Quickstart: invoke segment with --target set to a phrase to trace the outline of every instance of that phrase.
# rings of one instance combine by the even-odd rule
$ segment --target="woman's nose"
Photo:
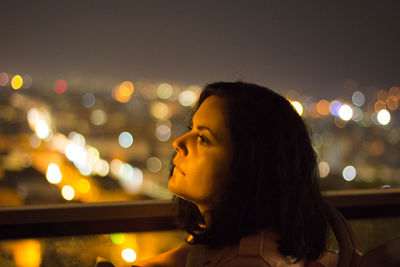
[[[175,139],[172,143],[173,147],[177,153],[184,153],[182,154],[186,155],[188,151],[186,146],[185,139],[185,135],[183,135]]]

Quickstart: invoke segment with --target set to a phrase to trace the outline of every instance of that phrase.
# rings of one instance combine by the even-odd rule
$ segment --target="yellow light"
[[[129,81],[125,81],[118,86],[114,88],[113,93],[113,98],[122,103],[125,103],[129,101],[133,92],[134,92],[134,88],[133,84]]]
[[[123,259],[127,262],[134,262],[136,259],[136,254],[134,250],[129,248],[125,249],[124,249],[121,254]]]
[[[377,117],[378,122],[382,125],[386,125],[390,122],[391,118],[391,116],[389,112],[385,109],[383,109],[378,112]]]
[[[164,99],[168,99],[172,94],[172,86],[170,84],[166,83],[163,83],[159,85],[157,89],[157,94],[159,98]]]
[[[74,198],[75,194],[75,193],[74,189],[70,186],[67,185],[62,188],[62,195],[64,198],[64,199],[68,200],[72,200]]]
[[[28,122],[31,128],[34,129],[35,127],[35,126],[40,119],[40,114],[38,110],[34,108],[33,108],[28,111],[27,116]]]
[[[107,121],[107,117],[106,113],[103,110],[99,109],[95,109],[97,110],[93,110],[90,115],[90,119],[92,123],[92,124],[97,125],[103,125]]]
[[[40,266],[42,261],[41,254],[41,246],[38,240],[25,240],[23,241],[17,241],[15,245],[14,257],[15,265],[19,267],[19,266],[28,267],[38,267]]]
[[[50,132],[50,130],[45,121],[44,120],[40,120],[36,123],[35,130],[37,135],[42,139],[44,139],[49,136]]]
[[[160,171],[162,167],[162,163],[160,159],[156,157],[152,157],[148,158],[146,163],[148,170],[149,170],[154,173],[156,173]]]
[[[301,116],[303,112],[303,108],[301,103],[297,101],[292,101],[290,102],[300,116]]]
[[[23,80],[21,76],[20,75],[16,75],[12,78],[11,83],[12,88],[16,90],[21,88],[23,84]]]
[[[158,102],[156,102],[151,105],[150,112],[155,118],[159,119],[163,119],[167,117],[169,110],[168,106],[164,103]]]
[[[84,194],[88,193],[90,190],[90,182],[89,184],[88,180],[81,178],[83,179],[79,179],[78,184],[77,186],[79,191]]]
[[[347,121],[348,121],[352,118],[353,114],[353,112],[352,108],[348,105],[342,105],[339,109],[339,116],[342,120]]]
[[[52,164],[49,164],[47,170],[46,175],[47,181],[53,184],[57,184],[61,182],[62,178],[62,174],[58,165],[54,163],[50,163]]]
[[[320,162],[318,166],[319,170],[319,173],[321,178],[325,178],[329,173],[330,171],[330,167],[328,163],[324,161]]]
[[[195,92],[191,90],[184,90],[179,94],[178,99],[179,103],[184,106],[193,106],[195,103],[197,99],[197,96]]]
[[[94,169],[99,175],[104,177],[104,176],[108,175],[110,168],[109,163],[106,161],[102,159],[99,159],[94,165]]]

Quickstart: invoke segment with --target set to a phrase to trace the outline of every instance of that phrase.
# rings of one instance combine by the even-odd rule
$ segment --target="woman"
[[[174,168],[168,184],[169,190],[176,195],[179,206],[179,218],[184,228],[190,235],[187,243],[183,246],[140,263],[136,266],[312,266],[322,266],[315,262],[324,252],[327,235],[327,223],[323,214],[323,206],[318,184],[318,177],[316,169],[316,156],[311,144],[309,134],[303,121],[288,101],[278,94],[266,88],[253,84],[238,82],[232,83],[220,82],[207,85],[201,94],[188,132],[175,140],[173,144],[176,154],[173,160]]]

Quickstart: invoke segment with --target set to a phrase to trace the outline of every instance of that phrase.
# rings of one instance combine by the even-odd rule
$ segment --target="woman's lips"
[[[179,167],[175,165],[175,167],[174,168],[182,174],[185,175],[185,174]]]

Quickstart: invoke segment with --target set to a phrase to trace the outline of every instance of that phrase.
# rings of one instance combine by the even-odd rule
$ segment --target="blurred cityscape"
[[[167,188],[173,139],[184,133],[194,105],[201,90],[201,86],[182,84],[178,82],[130,81],[118,81],[106,78],[90,79],[77,75],[63,79],[42,81],[28,75],[11,74],[3,72],[0,76],[0,206],[77,202],[122,201],[141,199],[170,199],[172,195]],[[310,127],[313,145],[319,157],[319,170],[322,190],[334,190],[364,188],[398,187],[400,183],[400,137],[399,114],[400,87],[387,88],[357,88],[352,85],[348,96],[338,96],[334,99],[319,99],[294,91],[280,91],[292,104]]]

